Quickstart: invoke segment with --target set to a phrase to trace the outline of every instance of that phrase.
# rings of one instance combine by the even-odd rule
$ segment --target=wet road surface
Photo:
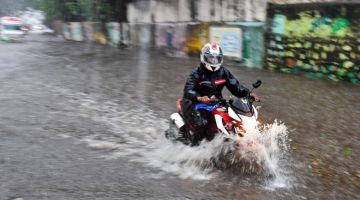
[[[169,58],[140,49],[123,50],[97,45],[64,41],[56,38],[41,36],[30,36],[25,43],[0,43],[0,199],[216,199],[360,199],[360,147],[358,143],[360,135],[360,86],[346,83],[335,83],[261,70],[241,68],[234,63],[227,63],[231,72],[248,88],[255,79],[262,79],[264,83],[257,91],[262,100],[260,113],[261,122],[272,124],[276,118],[286,125],[288,132],[285,139],[290,147],[282,157],[282,164],[276,165],[287,180],[278,185],[267,184],[269,178],[258,175],[247,175],[235,170],[223,170],[215,169],[205,175],[197,168],[182,169],[172,158],[184,153],[193,154],[189,148],[180,147],[172,148],[163,137],[169,115],[176,110],[175,101],[182,93],[183,85],[188,74],[198,63],[197,59]]]

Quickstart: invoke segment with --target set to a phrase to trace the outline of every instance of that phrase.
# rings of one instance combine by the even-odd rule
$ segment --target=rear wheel
[[[178,142],[180,142],[186,145],[187,145],[191,144],[193,140],[192,138],[193,138],[192,134],[188,130],[180,131],[172,120],[170,120],[169,123],[169,127],[165,132],[165,137],[171,141],[175,143]]]
[[[165,132],[165,137],[170,140],[173,141],[177,138],[178,132],[178,130],[176,126],[173,121],[174,120],[169,120],[169,127]]]

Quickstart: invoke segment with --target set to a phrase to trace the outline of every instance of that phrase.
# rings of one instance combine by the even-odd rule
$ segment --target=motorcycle
[[[250,130],[256,127],[259,107],[255,107],[253,98],[249,95],[248,96],[240,98],[231,99],[227,101],[224,99],[216,99],[214,96],[210,98],[210,104],[199,103],[195,105],[195,109],[206,109],[211,115],[209,124],[211,132],[215,134],[223,134],[225,137],[225,141],[229,140],[231,135],[236,136],[240,139]],[[194,138],[194,134],[191,128],[191,124],[185,122],[181,109],[181,97],[177,101],[178,112],[171,114],[169,129],[165,131],[165,137],[174,142],[178,142],[179,141],[187,145],[196,145]],[[211,90],[221,84],[225,84],[226,80],[218,80],[214,83],[207,81],[199,83],[202,87],[205,87]],[[251,92],[262,84],[262,80],[258,80],[252,84],[253,87]],[[241,147],[240,143],[236,143],[235,148],[239,149]]]

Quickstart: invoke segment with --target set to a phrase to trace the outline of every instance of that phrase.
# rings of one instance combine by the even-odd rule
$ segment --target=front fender
[[[217,127],[221,132],[228,136],[230,136],[230,135],[226,129],[225,128],[223,124],[223,119],[220,115],[216,114],[217,115],[214,115]]]

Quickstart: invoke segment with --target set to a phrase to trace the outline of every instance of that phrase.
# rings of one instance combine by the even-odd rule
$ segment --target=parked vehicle
[[[6,41],[21,41],[24,39],[25,33],[24,27],[24,22],[21,18],[15,17],[1,17],[0,20],[0,39]]]
[[[42,24],[34,24],[30,26],[30,33],[39,34],[50,34],[48,35],[54,34],[54,31],[46,26]]]

